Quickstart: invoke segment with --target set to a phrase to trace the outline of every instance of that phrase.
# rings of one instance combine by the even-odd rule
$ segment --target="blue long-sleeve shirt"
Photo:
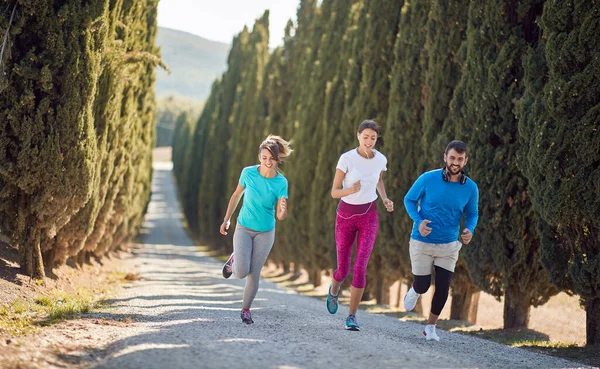
[[[407,212],[414,223],[411,238],[419,241],[436,244],[448,243],[458,240],[461,217],[465,214],[465,227],[474,233],[478,218],[478,201],[479,197],[478,186],[469,177],[464,185],[459,182],[445,182],[442,177],[442,168],[424,173],[417,179],[404,198],[404,204]],[[432,229],[430,234],[424,238],[419,232],[418,227],[424,219],[432,221],[427,225]]]

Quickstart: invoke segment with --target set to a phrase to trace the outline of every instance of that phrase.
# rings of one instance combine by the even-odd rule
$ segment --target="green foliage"
[[[523,142],[520,153],[520,167],[529,180],[531,199],[536,212],[543,219],[540,227],[542,243],[541,257],[555,284],[579,294],[587,315],[587,344],[600,343],[600,284],[597,276],[600,269],[600,200],[597,195],[600,181],[600,136],[598,132],[598,123],[600,115],[600,85],[596,82],[600,71],[600,44],[597,37],[599,30],[600,4],[595,1],[575,1],[567,4],[546,2],[541,22],[543,38],[537,47],[530,49],[525,61],[525,94],[519,106],[519,137]]]
[[[387,151],[389,180],[386,185],[390,198],[396,202],[395,211],[389,215],[388,227],[382,227],[383,241],[382,255],[388,268],[404,278],[412,278],[408,248],[410,234],[412,230],[413,222],[403,209],[403,198],[419,175],[417,165],[424,151],[419,143],[422,132],[423,107],[421,97],[424,82],[423,77],[426,70],[426,65],[421,55],[426,39],[427,34],[422,31],[427,23],[430,5],[430,1],[411,1],[405,3],[402,9],[398,33],[394,47],[394,64],[392,68],[388,118],[389,122],[385,139],[389,148],[393,145],[397,148]]]
[[[363,39],[364,44],[362,55],[363,59],[359,92],[356,102],[358,118],[355,122],[356,127],[363,119],[374,119],[382,125],[383,134],[390,124],[387,118],[389,108],[390,78],[394,62],[394,49],[404,1],[390,0],[378,0],[369,2],[366,18],[367,22]],[[369,288],[366,290],[380,300],[393,281],[397,274],[395,269],[387,269],[384,254],[395,251],[397,246],[390,243],[384,243],[385,238],[379,236],[370,258],[368,276]],[[380,206],[379,224],[382,229],[388,227],[391,216]],[[387,158],[387,148],[393,149],[393,145],[386,145],[385,134],[378,139],[377,147]],[[390,179],[395,173],[388,172],[383,175],[384,183],[389,185]],[[382,250],[386,247],[390,250]]]
[[[305,109],[310,89],[309,84],[312,69],[318,54],[318,41],[322,32],[316,33],[317,27],[321,27],[316,19],[320,19],[316,0],[301,0],[297,13],[297,24],[294,30],[294,37],[285,39],[286,50],[284,56],[288,67],[287,74],[293,83],[287,102],[285,122],[288,127],[282,129],[282,133],[287,135],[285,139],[291,139],[294,144],[294,153],[285,166],[285,173],[289,183],[299,183],[289,187],[288,216],[285,222],[278,224],[278,237],[276,247],[282,247],[281,254],[285,255],[285,265],[294,262],[296,268],[304,267],[309,268],[311,255],[304,251],[308,245],[298,246],[298,239],[308,240],[307,229],[308,223],[302,223],[302,219],[306,219],[308,207],[306,196],[309,174],[303,170],[310,167],[311,159],[304,166],[301,161],[309,156],[304,148],[304,143],[313,136],[309,129],[314,128],[313,123],[308,124],[300,119],[301,114],[307,114]]]
[[[92,22],[103,16],[105,9],[102,1],[96,1],[83,5],[77,1],[68,1],[56,9],[46,2],[34,1],[19,6],[17,18],[11,32],[10,57],[6,62],[6,81],[0,97],[0,105],[6,107],[0,114],[0,153],[2,165],[2,216],[11,218],[4,227],[19,244],[22,257],[22,264],[28,272],[40,278],[44,275],[39,243],[52,238],[90,198],[96,175],[97,146],[92,109],[97,81],[100,74],[100,51],[105,47],[102,33],[89,29]],[[82,35],[75,38],[72,34]]]
[[[171,96],[157,100],[156,115],[156,147],[172,146],[174,132],[177,120],[182,113],[186,112],[193,117],[198,117],[202,111],[204,103],[200,101],[181,97]]]
[[[8,108],[1,111],[0,144],[1,165],[0,178],[2,228],[19,246],[22,257],[21,264],[27,272],[40,279],[44,274],[44,267],[64,263],[67,259],[93,251],[100,256],[136,234],[149,197],[151,152],[154,141],[154,98],[153,94],[154,68],[161,63],[154,42],[156,26],[156,1],[110,3],[105,0],[85,2],[69,1],[56,5],[38,1],[19,3],[9,37],[7,58],[3,62],[5,76],[0,94],[0,104]],[[112,193],[119,193],[122,175],[127,171],[121,163],[137,174],[130,183],[137,190],[124,196],[132,201],[120,209],[112,206]],[[106,223],[122,226],[117,237],[106,231]],[[122,98],[128,94],[122,91],[131,91],[131,104],[121,104]],[[133,155],[133,161],[122,161],[124,155]],[[4,15],[0,19],[0,25],[6,26]],[[137,136],[132,127],[141,127]],[[96,248],[101,241],[108,247]]]
[[[541,11],[540,2],[524,1],[520,4],[520,9],[526,16],[517,14],[511,1],[485,5],[470,3],[467,36],[467,54],[460,82],[456,90],[448,131],[455,132],[454,138],[466,141],[470,147],[468,168],[470,175],[480,186],[480,218],[473,242],[462,250],[473,282],[485,291],[498,297],[505,296],[504,328],[526,327],[529,319],[529,307],[543,304],[557,291],[550,284],[539,258],[539,239],[536,232],[537,221],[527,194],[527,180],[518,170],[516,157],[520,144],[517,135],[517,121],[514,114],[514,103],[523,93],[521,57],[527,47],[527,41],[524,36],[525,30]]]

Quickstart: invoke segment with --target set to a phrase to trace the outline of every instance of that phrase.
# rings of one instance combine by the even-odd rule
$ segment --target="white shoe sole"
[[[415,307],[418,300],[418,296],[414,301],[412,304],[407,304],[407,300],[408,294],[406,294],[403,301],[404,305],[405,311],[410,312],[408,311],[413,311]]]

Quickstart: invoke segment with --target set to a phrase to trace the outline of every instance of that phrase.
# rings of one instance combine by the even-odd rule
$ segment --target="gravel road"
[[[147,230],[140,253],[142,279],[130,285],[123,294],[114,300],[113,317],[132,318],[135,324],[127,334],[108,346],[103,359],[95,364],[94,368],[287,368],[555,368],[583,368],[580,364],[459,334],[439,331],[441,342],[425,341],[420,332],[421,325],[359,311],[358,320],[362,329],[359,333],[344,330],[344,319],[348,312],[348,307],[342,304],[336,316],[327,313],[324,301],[301,295],[263,280],[252,310],[255,325],[243,326],[239,317],[244,280],[224,280],[221,275],[221,263],[196,248],[184,229],[169,164],[155,164],[153,195],[145,225]]]

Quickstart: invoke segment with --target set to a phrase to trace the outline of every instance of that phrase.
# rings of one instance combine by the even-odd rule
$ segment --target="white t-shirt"
[[[360,155],[355,148],[341,155],[336,168],[344,172],[345,176],[342,182],[342,189],[350,188],[355,182],[360,180],[361,188],[357,193],[351,194],[343,197],[342,200],[348,204],[357,205],[369,203],[375,201],[377,197],[376,187],[380,177],[380,173],[387,170],[387,160],[385,156],[373,148],[374,157],[368,159]]]

